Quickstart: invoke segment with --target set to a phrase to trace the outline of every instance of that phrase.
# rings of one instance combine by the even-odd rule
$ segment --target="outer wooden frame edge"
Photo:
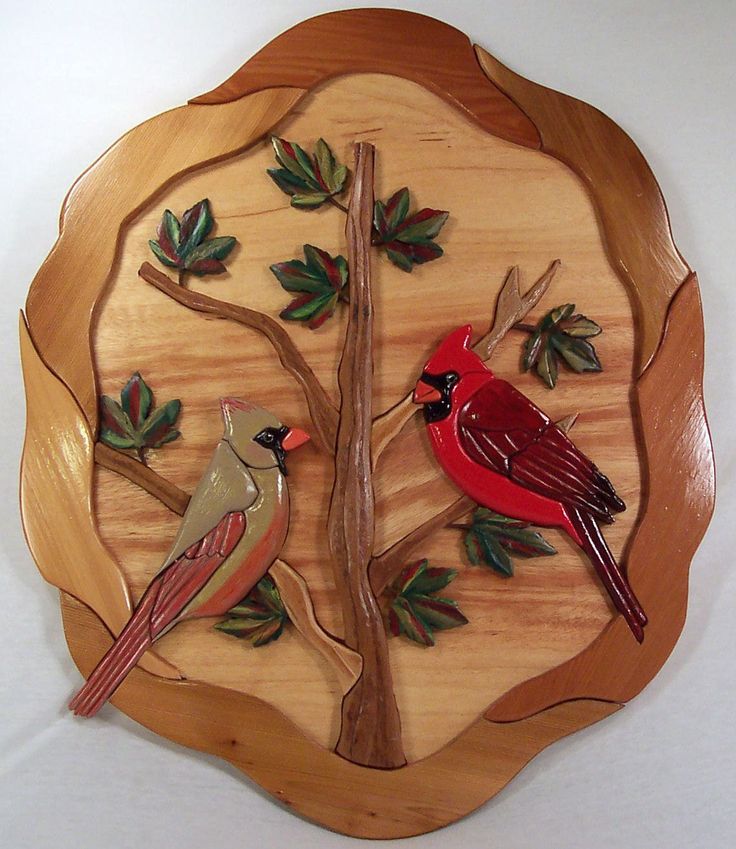
[[[475,810],[504,787],[534,755],[558,739],[598,721],[619,709],[621,705],[591,700],[568,702],[513,724],[494,723],[480,718],[437,754],[396,770],[377,770],[358,766],[315,744],[278,711],[258,699],[229,690],[187,682],[171,682],[135,668],[112,699],[115,706],[151,730],[185,746],[222,757],[256,781],[278,801],[311,820],[350,836],[381,839],[413,836],[438,829]],[[84,676],[89,674],[112,640],[93,612],[69,596],[62,595],[62,614],[70,652]],[[450,780],[462,766],[463,780]]]
[[[373,72],[396,75],[419,83],[455,106],[486,130],[500,137],[527,147],[539,148],[540,137],[531,120],[483,74],[473,56],[473,47],[467,36],[450,25],[420,14],[393,9],[354,9],[328,13],[301,22],[272,40],[215,90],[191,100],[199,105],[225,103],[268,87],[289,86],[310,90],[322,82],[344,74]]]
[[[482,68],[492,81],[511,96],[532,120],[540,133],[541,149],[569,166],[582,180],[590,194],[598,216],[609,259],[632,297],[637,324],[638,374],[643,372],[659,345],[665,318],[672,297],[691,271],[674,244],[664,199],[652,171],[633,140],[613,121],[597,109],[577,99],[530,81],[511,71],[482,48],[477,46],[475,50]]]
[[[634,584],[644,603],[655,594],[663,608],[659,626],[649,625],[645,664],[617,620],[584,652],[572,661],[511,691],[456,740],[430,758],[393,773],[359,768],[312,744],[277,711],[255,699],[202,684],[167,682],[136,670],[113,700],[126,713],[166,737],[230,759],[280,799],[287,795],[291,807],[331,828],[358,836],[395,837],[421,833],[456,820],[495,794],[534,754],[549,743],[608,714],[619,705],[587,700],[560,703],[581,696],[620,700],[633,696],[658,671],[680,633],[685,614],[689,560],[707,525],[714,500],[712,456],[702,403],[702,329],[696,281],[693,275],[670,307],[670,302],[688,271],[673,244],[661,194],[639,151],[618,127],[591,107],[520,78],[479,50],[485,71],[515,99],[513,103],[483,76],[462,33],[423,16],[392,10],[357,10],[326,15],[304,22],[272,42],[212,94],[144,123],[119,141],[74,185],[65,207],[59,241],[33,282],[27,305],[30,330],[41,357],[69,388],[95,431],[96,397],[88,330],[112,266],[120,229],[156,194],[182,174],[245,149],[282,118],[309,88],[332,76],[364,70],[394,74],[420,82],[466,112],[489,131],[531,147],[541,146],[579,174],[595,198],[609,257],[631,291],[642,322],[641,362],[648,363],[657,346],[668,309],[668,337],[637,387],[647,450],[663,467],[660,474],[651,462],[649,506],[631,547],[632,562],[645,563],[640,554],[667,558],[671,591],[664,600],[655,569],[635,568]],[[294,742],[302,772],[282,781],[266,760],[257,763],[258,744],[246,748],[236,733],[226,742],[212,720],[214,704],[233,720],[248,715],[261,740]],[[110,638],[98,619],[71,598],[64,598],[65,629],[75,661],[88,673]],[[310,36],[300,43],[334,43],[336,54],[309,65],[300,53],[279,62],[277,54],[285,44],[299,45],[298,33]],[[187,129],[195,123],[207,123],[215,141],[194,160],[186,145]],[[149,179],[141,186],[117,185],[114,193],[103,191],[130,162],[137,162]],[[615,230],[616,213],[633,203],[639,233]],[[611,173],[577,139],[593,130]],[[469,779],[450,791],[441,774],[461,765]],[[602,177],[625,186],[619,194],[598,191]],[[425,795],[424,779],[443,790],[430,802]],[[178,704],[182,715],[149,707],[159,703]],[[237,138],[228,131],[234,113],[240,122]],[[94,237],[98,250],[91,256],[82,246]],[[657,246],[652,259],[646,254],[649,243]],[[622,663],[631,672],[619,681]],[[360,36],[369,30],[376,43]]]

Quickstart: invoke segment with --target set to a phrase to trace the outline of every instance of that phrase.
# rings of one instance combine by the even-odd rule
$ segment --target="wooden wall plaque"
[[[702,398],[703,330],[697,279],[673,243],[662,195],[641,153],[623,131],[593,107],[518,76],[450,26],[411,12],[371,9],[330,13],[301,23],[272,41],[216,89],[133,129],[112,146],[72,187],[62,209],[59,239],[32,283],[19,327],[28,416],[21,476],[21,506],[27,540],[43,578],[59,588],[66,641],[87,683],[70,704],[79,715],[95,714],[106,701],[161,736],[231,762],[290,809],[327,827],[357,837],[396,838],[432,831],[458,819],[492,798],[542,748],[617,711],[647,685],[668,657],[685,623],[689,563],[713,512],[714,469]]]

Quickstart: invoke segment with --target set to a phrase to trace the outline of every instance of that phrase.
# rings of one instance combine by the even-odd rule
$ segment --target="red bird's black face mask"
[[[423,414],[426,422],[431,423],[439,421],[445,418],[450,414],[452,407],[451,395],[453,389],[459,380],[459,375],[453,371],[449,371],[436,376],[424,370],[421,376],[422,382],[438,390],[441,399],[424,404]]]

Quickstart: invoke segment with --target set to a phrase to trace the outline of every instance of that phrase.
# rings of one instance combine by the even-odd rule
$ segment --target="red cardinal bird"
[[[289,520],[289,504],[286,480],[285,453],[309,440],[306,432],[286,427],[264,409],[237,399],[223,399],[221,403],[226,430],[187,508],[171,551],[144,593],[132,617],[69,706],[77,715],[92,716],[99,710],[154,641],[184,619],[221,616],[248,594],[277,558],[285,541]]]
[[[626,509],[609,480],[533,402],[507,382],[497,378],[470,348],[472,325],[466,325],[448,335],[427,363],[413,394],[414,403],[422,404],[433,450],[444,471],[465,494],[481,505],[506,516],[538,525],[563,529],[588,556],[617,610],[622,614],[636,639],[641,643],[647,619],[624,574],[609,549],[597,523],[613,523],[613,515]]]

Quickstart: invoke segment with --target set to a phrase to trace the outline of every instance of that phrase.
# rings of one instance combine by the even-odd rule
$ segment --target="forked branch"
[[[141,278],[174,300],[191,310],[234,321],[259,332],[269,341],[277,354],[283,367],[293,376],[300,385],[310,413],[318,446],[329,454],[333,454],[337,427],[337,411],[326,391],[289,335],[278,322],[265,314],[249,308],[212,298],[201,293],[184,288],[146,261],[137,272]]]
[[[475,343],[473,349],[484,361],[488,360],[497,346],[509,330],[532,310],[546,292],[561,262],[557,258],[523,296],[520,291],[518,265],[510,268],[497,298],[493,324],[489,331]],[[411,396],[408,395],[374,420],[372,436],[373,462],[374,468],[382,452],[417,411],[416,406],[412,404]]]

